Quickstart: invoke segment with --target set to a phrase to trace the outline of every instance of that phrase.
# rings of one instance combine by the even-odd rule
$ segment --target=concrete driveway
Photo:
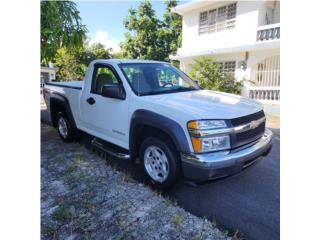
[[[238,230],[245,239],[271,240],[280,238],[280,139],[279,116],[268,115],[269,127],[275,134],[273,148],[269,155],[260,161],[254,166],[235,176],[220,180],[208,183],[195,187],[182,180],[171,189],[163,193],[171,198],[188,211],[198,216],[205,217],[211,220],[215,220],[222,229]],[[144,177],[139,167],[135,167],[119,160],[112,160],[117,167],[132,174],[135,179],[143,181]],[[41,112],[42,120],[47,121],[49,116],[44,109]]]

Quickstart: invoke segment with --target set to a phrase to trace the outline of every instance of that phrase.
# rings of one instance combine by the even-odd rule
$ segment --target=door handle
[[[95,103],[95,99],[91,97],[86,100],[90,105],[93,105]]]

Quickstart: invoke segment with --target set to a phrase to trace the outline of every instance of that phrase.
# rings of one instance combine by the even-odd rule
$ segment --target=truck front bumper
[[[248,167],[257,161],[260,157],[265,156],[269,153],[272,147],[272,142],[273,134],[270,130],[266,129],[264,134],[259,140],[252,144],[231,151],[227,151],[212,153],[197,154],[193,153],[181,153],[182,168],[184,176],[189,179],[197,181],[203,181],[215,179],[224,177],[235,174],[240,172],[244,169]]]

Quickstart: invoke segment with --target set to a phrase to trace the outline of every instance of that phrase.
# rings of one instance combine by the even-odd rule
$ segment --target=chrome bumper
[[[243,148],[238,149],[231,151],[227,151],[212,153],[196,154],[192,153],[184,154],[186,153],[181,153],[182,164],[188,164],[188,166],[193,166],[203,168],[212,168],[210,169],[229,167],[234,165],[238,165],[245,162],[255,159],[263,155],[268,153],[268,151],[271,147],[272,143],[273,133],[268,129],[266,129],[264,135],[254,144],[250,146]]]

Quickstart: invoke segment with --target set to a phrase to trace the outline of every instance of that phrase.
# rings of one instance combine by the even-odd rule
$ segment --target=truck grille
[[[262,123],[257,127],[253,129],[249,129],[249,130],[243,132],[235,133],[231,136],[231,140],[232,148],[234,149],[254,141],[260,138],[264,133],[265,129],[265,125],[265,121]],[[264,117],[265,115],[263,111],[261,111],[247,116],[236,118],[231,120],[231,123],[234,127],[249,123],[252,121],[260,119]]]
[[[250,122],[254,120],[257,120],[264,117],[265,115],[263,111],[259,111],[259,112],[249,115],[237,118],[231,120],[231,122],[233,126],[237,126],[245,124]]]

